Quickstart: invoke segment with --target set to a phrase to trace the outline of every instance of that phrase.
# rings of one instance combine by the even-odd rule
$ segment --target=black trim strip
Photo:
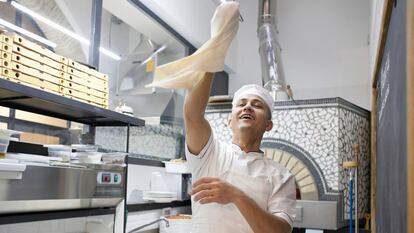
[[[44,147],[43,145],[25,142],[10,141],[7,152],[12,153],[20,153],[33,154],[37,155],[48,156],[48,148]]]
[[[139,158],[128,156],[128,164],[139,165],[149,166],[160,167],[165,167],[165,165],[162,161],[146,159]]]
[[[191,206],[191,200],[186,200],[184,201],[176,201],[168,203],[149,203],[135,204],[131,204],[127,205],[128,212],[135,212],[140,211],[153,210],[171,207],[176,207]]]
[[[84,209],[72,210],[52,211],[40,212],[26,213],[8,214],[4,214],[0,215],[0,225],[18,223],[51,220],[73,218],[91,216],[97,216],[102,215],[115,214],[115,208],[98,208],[96,209]]]

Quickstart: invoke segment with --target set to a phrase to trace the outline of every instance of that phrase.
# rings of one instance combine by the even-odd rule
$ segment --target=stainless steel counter
[[[52,166],[48,165],[40,165],[28,163],[21,179],[5,179],[0,178],[0,213],[16,213],[55,210],[86,208],[107,207],[115,207],[124,198],[125,184],[125,168],[119,165],[94,165],[81,168]]]

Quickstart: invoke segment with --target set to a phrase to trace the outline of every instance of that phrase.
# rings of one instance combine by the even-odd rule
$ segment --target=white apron
[[[202,206],[197,202],[193,202],[193,208],[196,215],[193,216],[193,220],[192,233],[252,233],[253,231],[236,206],[232,203],[224,205],[215,203],[205,204]],[[238,188],[255,201],[262,209],[267,211],[267,209],[270,193],[272,189],[272,179],[268,176],[260,176],[254,177],[232,171],[227,171],[220,177]]]

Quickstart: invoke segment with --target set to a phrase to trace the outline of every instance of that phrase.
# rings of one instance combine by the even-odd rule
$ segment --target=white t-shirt
[[[213,132],[206,145],[197,156],[190,153],[186,145],[186,156],[191,173],[193,182],[203,177],[218,177],[223,179],[240,189],[257,203],[261,208],[274,215],[284,219],[292,226],[295,215],[296,195],[296,190],[294,177],[290,174],[288,170],[269,158],[266,158],[263,153],[257,152],[244,153],[236,144],[226,144],[214,139]],[[252,230],[236,206],[232,203],[224,205],[216,203],[205,204],[203,205],[198,202],[192,201],[193,223],[193,228],[192,233],[217,233],[244,232],[249,233],[253,232]]]

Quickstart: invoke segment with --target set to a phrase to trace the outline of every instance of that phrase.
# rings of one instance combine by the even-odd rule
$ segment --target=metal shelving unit
[[[77,122],[88,125],[92,128],[106,126],[123,126],[127,127],[127,141],[126,152],[129,152],[129,138],[130,126],[145,126],[144,120],[109,110],[84,103],[28,86],[9,81],[0,76],[0,106],[8,107],[13,109],[17,109],[66,120]],[[114,209],[90,209],[86,210],[67,210],[61,211],[61,217],[56,217],[54,212],[42,212],[33,214],[29,213],[25,213],[14,215],[4,215],[0,216],[0,223],[11,219],[16,222],[22,222],[33,221],[38,214],[40,214],[45,217],[40,219],[50,219],[63,218],[77,216],[83,216],[84,212],[88,215],[96,215],[113,213]],[[125,171],[125,185],[127,180],[127,174],[128,170],[126,166]],[[22,150],[22,146],[20,142],[18,152]],[[34,147],[31,147],[27,150],[32,151]],[[126,186],[123,194],[126,195]],[[124,222],[124,231],[126,226]],[[126,201],[126,196],[123,197]],[[125,203],[124,208],[126,209]]]
[[[54,94],[38,89],[12,82],[4,79],[0,77],[0,105],[7,107],[31,112],[58,118],[77,122],[93,126],[145,126],[145,121],[144,120],[119,113],[106,109],[94,106]]]

